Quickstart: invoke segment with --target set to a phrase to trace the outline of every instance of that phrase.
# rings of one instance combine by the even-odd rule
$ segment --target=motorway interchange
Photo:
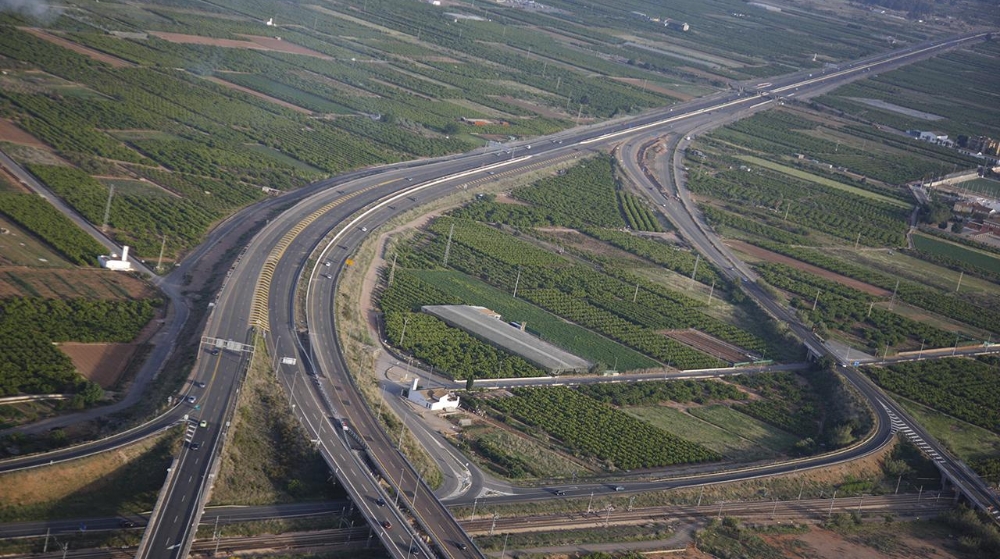
[[[205,426],[189,430],[188,441],[173,462],[136,557],[174,558],[187,556],[213,480],[246,368],[265,345],[280,378],[289,390],[292,409],[388,552],[396,558],[434,554],[444,557],[482,557],[475,544],[400,453],[395,438],[382,431],[347,372],[332,314],[337,282],[352,253],[372,231],[389,220],[424,203],[450,194],[462,185],[498,173],[511,174],[539,168],[595,150],[614,148],[631,180],[644,186],[649,182],[636,162],[640,148],[650,140],[672,132],[669,146],[675,153],[691,134],[744,117],[779,102],[781,97],[814,95],[868,74],[897,67],[985,37],[977,34],[917,46],[856,62],[822,74],[798,74],[772,80],[765,91],[719,94],[634,118],[574,129],[508,147],[509,157],[499,157],[484,150],[327,181],[275,218],[254,237],[235,264],[209,315],[188,398],[146,426],[116,439],[120,445],[180,420]],[[883,447],[898,430],[925,449],[951,484],[975,506],[1000,508],[1000,502],[965,465],[955,460],[883,393],[849,366],[841,372],[868,399],[878,420],[875,432],[856,446],[835,453],[756,469],[722,472],[681,480],[629,484],[625,490],[635,492],[761,477],[853,460]],[[682,186],[683,173],[675,157],[676,194],[642,188],[698,251],[749,293],[772,317],[785,322],[816,356],[829,354],[825,344],[755,284],[755,275],[704,226]],[[3,470],[40,465],[72,456],[72,452],[64,451],[0,466]],[[471,503],[483,485],[482,477],[474,475],[463,498]],[[305,290],[305,323],[296,320],[295,308],[301,288]],[[520,491],[500,499],[538,498],[537,491]],[[340,422],[344,420],[356,437],[348,437]],[[312,263],[329,261],[333,265],[312,267]],[[378,477],[394,489],[386,493]]]

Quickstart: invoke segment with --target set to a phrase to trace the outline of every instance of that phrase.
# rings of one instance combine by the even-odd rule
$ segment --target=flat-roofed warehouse
[[[492,345],[519,356],[536,366],[551,373],[574,372],[583,372],[589,370],[591,363],[542,340],[499,319],[497,315],[484,308],[464,305],[431,305],[421,307],[422,311],[443,321],[450,326],[458,328]]]

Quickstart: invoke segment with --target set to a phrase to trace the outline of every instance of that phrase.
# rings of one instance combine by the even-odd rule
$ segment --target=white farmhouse
[[[414,379],[413,383],[408,394],[408,399],[415,404],[421,407],[434,411],[441,411],[456,410],[459,406],[460,398],[450,391],[443,389],[436,389],[418,390],[418,385],[419,379]]]

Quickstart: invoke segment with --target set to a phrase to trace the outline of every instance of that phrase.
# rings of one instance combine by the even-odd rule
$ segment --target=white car
[[[361,230],[362,232],[366,232],[368,231],[367,227],[362,227]]]

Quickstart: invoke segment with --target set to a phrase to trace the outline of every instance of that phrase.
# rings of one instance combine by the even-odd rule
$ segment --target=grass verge
[[[258,356],[249,368],[233,422],[233,437],[224,450],[218,480],[212,492],[211,505],[233,504],[258,505],[287,502],[343,498],[343,493],[337,489],[327,466],[293,415],[288,405],[287,395],[271,372],[263,343],[258,343]]]
[[[1000,458],[1000,436],[983,428],[970,424],[908,399],[895,395],[896,399],[928,432],[962,460],[968,462],[992,458]]]
[[[179,440],[180,430],[172,430],[165,434],[135,443],[117,450],[63,463],[0,475],[0,522],[9,522],[138,514],[152,509]]]

